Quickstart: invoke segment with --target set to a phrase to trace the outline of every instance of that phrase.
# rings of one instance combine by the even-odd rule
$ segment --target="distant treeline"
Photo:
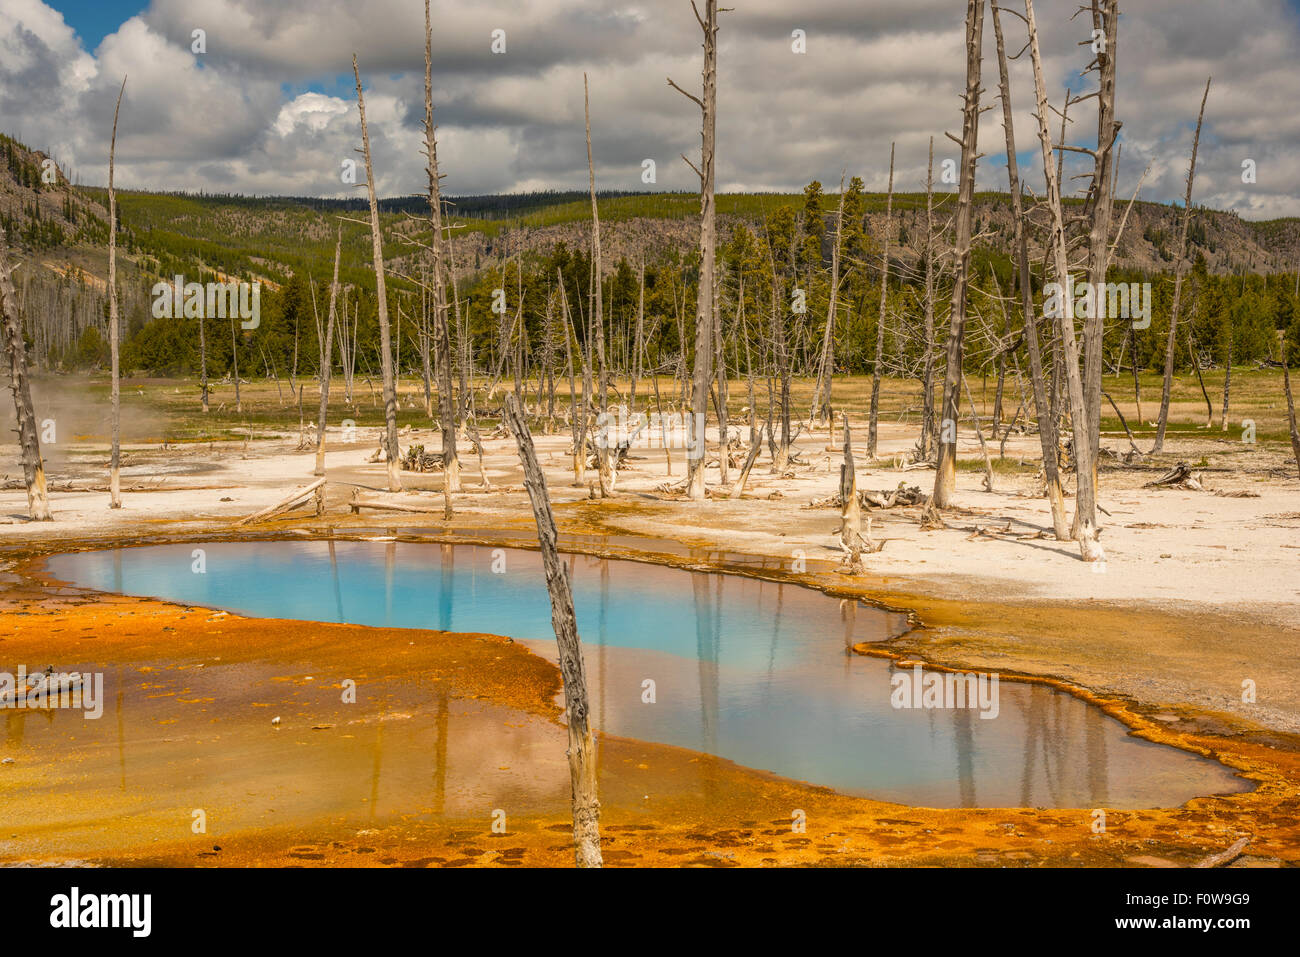
[[[722,348],[733,376],[765,378],[773,372],[777,325],[796,375],[815,374],[829,311],[836,208],[813,182],[799,204],[783,203],[756,228],[742,221],[722,230],[719,248]],[[479,373],[532,376],[563,369],[566,362],[564,315],[566,307],[575,362],[595,351],[593,269],[588,248],[561,243],[547,251],[531,251],[459,276],[452,301],[455,355]],[[890,268],[882,318],[880,280],[884,235],[871,230],[860,180],[846,194],[833,352],[835,373],[871,373],[878,330],[884,322],[884,374],[917,378],[928,354],[939,355],[944,347],[952,281],[946,252],[935,235],[933,305],[935,338],[928,346],[922,333],[926,237],[896,214],[889,237]],[[1177,369],[1279,362],[1281,331],[1288,330],[1289,354],[1300,362],[1300,314],[1295,275],[1211,275],[1199,251],[1184,282]],[[679,375],[692,366],[699,252],[692,246],[647,258],[643,298],[639,263],[624,255],[608,264],[601,280],[603,343],[612,370]],[[317,319],[325,320],[330,261],[321,258],[283,278],[281,290],[263,290],[261,326],[246,333],[226,321],[207,319],[208,369],[219,377],[238,360],[241,373],[295,378],[319,373]],[[978,245],[971,261],[971,321],[966,335],[965,364],[970,375],[1000,371],[1015,380],[1026,375],[1013,260],[995,245]],[[126,368],[162,374],[194,374],[199,363],[197,320],[152,317],[147,287],[157,279],[185,269],[179,252],[149,261],[123,292]],[[1110,270],[1110,282],[1150,284],[1151,321],[1140,329],[1124,318],[1107,319],[1103,354],[1107,371],[1161,369],[1174,285],[1171,271]],[[380,366],[373,274],[358,247],[367,231],[354,223],[352,241],[345,249],[343,304],[357,343],[357,374],[375,376]],[[389,281],[389,311],[394,323],[394,357],[405,375],[421,375],[428,330],[428,301],[417,282],[419,264]],[[104,326],[83,341],[72,335],[63,350],[49,349],[50,362],[66,367],[103,361]],[[201,247],[204,261],[219,261],[224,247],[214,238]],[[1043,284],[1035,275],[1031,294],[1042,318]],[[1051,323],[1041,321],[1040,336],[1051,346]],[[159,233],[141,230],[140,243],[158,242]],[[203,282],[213,272],[185,276]]]

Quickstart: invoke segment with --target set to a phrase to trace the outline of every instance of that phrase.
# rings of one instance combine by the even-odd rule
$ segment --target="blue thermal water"
[[[1039,686],[999,682],[995,717],[982,718],[980,708],[898,709],[891,702],[891,664],[851,653],[852,644],[888,638],[906,626],[903,616],[799,587],[740,577],[566,554],[586,657],[594,727],[608,733],[686,747],[853,794],[925,806],[1151,807],[1176,805],[1196,795],[1241,790],[1244,784],[1215,762],[1131,737],[1120,723],[1072,696]],[[165,545],[56,556],[48,561],[51,573],[76,585],[224,609],[252,616],[509,635],[554,660],[555,646],[540,556],[533,551],[461,545],[314,541]]]

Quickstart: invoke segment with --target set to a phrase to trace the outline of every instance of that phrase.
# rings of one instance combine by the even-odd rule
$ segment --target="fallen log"
[[[888,509],[897,506],[907,506],[923,504],[927,498],[917,486],[908,487],[901,481],[896,489],[877,492],[865,491],[860,493],[863,504],[869,507]]]
[[[371,501],[362,501],[359,496],[359,492],[354,489],[352,497],[349,502],[351,512],[358,515],[363,507],[374,510],[424,514],[433,513],[435,509],[427,507],[397,503],[390,503]]]
[[[1241,856],[1245,848],[1250,842],[1250,837],[1242,837],[1225,850],[1208,856],[1191,866],[1195,868],[1210,868],[1226,866]]]
[[[1159,478],[1144,484],[1142,488],[1173,488],[1196,491],[1205,491],[1200,473],[1193,473],[1186,462],[1179,462],[1175,467]]]
[[[442,453],[437,454],[426,452],[423,445],[410,445],[401,460],[401,467],[403,471],[424,473],[439,472],[443,471],[445,465]]]
[[[245,517],[234,523],[235,527],[261,521],[265,521],[291,509],[308,497],[325,484],[326,478],[320,478],[315,481],[297,490],[289,496],[276,504]]]

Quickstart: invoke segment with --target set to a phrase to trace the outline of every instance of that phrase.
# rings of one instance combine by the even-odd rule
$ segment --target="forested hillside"
[[[120,192],[119,261],[125,369],[152,374],[189,374],[198,367],[197,319],[153,318],[151,290],[158,281],[258,280],[263,284],[261,324],[251,332],[208,318],[208,371],[226,375],[237,357],[241,374],[294,378],[318,372],[318,316],[323,321],[336,234],[342,238],[340,337],[334,360],[343,373],[374,374],[379,368],[374,282],[364,201]],[[562,310],[556,298],[561,277],[574,337],[585,350],[591,311],[590,204],[584,193],[457,197],[447,201],[457,302],[455,347],[459,368],[495,375],[518,366],[522,375],[565,361]],[[796,374],[813,374],[819,359],[829,302],[839,197],[814,181],[800,194],[719,195],[721,310],[728,367],[738,375],[771,373],[775,315],[780,317]],[[0,223],[24,266],[16,273],[34,365],[48,371],[96,368],[107,360],[106,260],[107,216],[104,190],[75,187],[48,157],[4,136],[0,141]],[[698,198],[692,194],[602,194],[604,341],[614,369],[684,376],[689,367],[698,266]],[[1193,266],[1184,300],[1190,338],[1177,357],[1181,367],[1276,362],[1280,330],[1297,325],[1297,261],[1300,257],[1300,220],[1247,222],[1230,213],[1197,209],[1188,232]],[[949,228],[954,194],[935,190],[928,233],[925,192],[895,193],[888,242],[891,262],[885,304],[885,374],[915,377],[943,343],[949,297]],[[1111,280],[1152,284],[1152,323],[1140,332],[1121,319],[1107,322],[1106,352],[1109,369],[1160,367],[1167,329],[1180,212],[1176,207],[1135,203],[1116,248]],[[871,372],[879,319],[881,254],[885,241],[885,195],[866,192],[856,177],[846,189],[833,364],[838,372]],[[1004,193],[975,195],[972,311],[965,362],[971,371],[1015,361],[1016,331],[1010,200]],[[420,196],[381,203],[396,358],[402,371],[420,375],[429,345],[428,307],[420,284],[428,233],[427,202]],[[924,336],[926,258],[932,263],[933,339]],[[1041,237],[1032,238],[1035,262],[1041,261]]]

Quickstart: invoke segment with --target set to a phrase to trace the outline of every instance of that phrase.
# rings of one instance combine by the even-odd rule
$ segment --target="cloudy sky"
[[[408,0],[0,0],[0,129],[53,154],[84,183],[105,183],[113,101],[124,74],[128,75],[119,128],[117,181],[124,187],[332,196],[356,194],[339,176],[361,141],[350,62],[355,51],[361,66],[379,189],[384,196],[422,191],[423,4]],[[589,73],[598,184],[603,189],[694,189],[696,180],[679,155],[699,153],[698,108],[666,85],[668,75],[691,91],[700,85],[700,34],[687,0],[434,0],[434,93],[445,188],[453,194],[586,187],[582,76]],[[923,187],[928,138],[935,136],[936,163],[958,152],[943,133],[960,129],[965,3],[955,0],[726,0],[736,10],[721,16],[718,178],[720,190],[791,190],[816,177],[830,187],[845,169],[879,191],[886,186],[890,141],[897,141],[897,189]],[[1143,199],[1181,200],[1192,131],[1206,76],[1213,75],[1194,200],[1256,219],[1300,214],[1300,0],[1124,0],[1118,45],[1118,113],[1124,124],[1119,192],[1126,196],[1149,163]],[[1085,91],[1091,21],[1069,19],[1079,0],[1037,0],[1036,9],[1053,100],[1058,106],[1066,88]],[[1012,79],[1020,162],[1032,187],[1040,185],[1028,63],[1016,63]],[[981,188],[1006,188],[1000,109],[991,109],[981,123]],[[988,22],[984,104],[996,106],[996,61]],[[1095,140],[1095,113],[1079,105],[1071,143]],[[1023,44],[1023,25],[1003,15],[1012,52]],[[657,161],[655,187],[641,183],[644,159]],[[1254,160],[1256,183],[1242,182],[1244,160]],[[795,29],[806,34],[806,53],[792,50]],[[504,30],[505,52],[492,52],[493,33]],[[203,31],[205,52],[195,52],[195,30]]]

